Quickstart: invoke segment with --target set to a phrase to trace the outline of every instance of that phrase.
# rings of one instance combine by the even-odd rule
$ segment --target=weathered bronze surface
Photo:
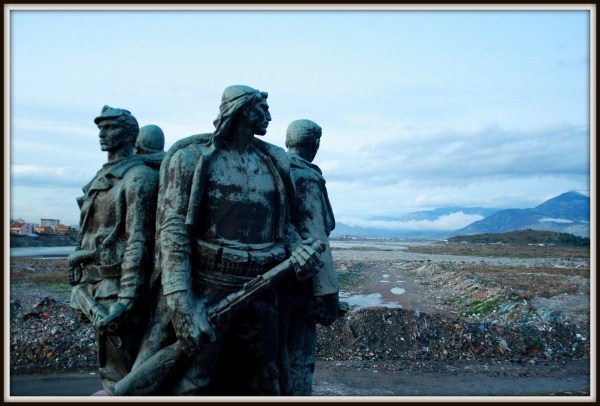
[[[271,120],[266,93],[240,84],[225,88],[213,133],[197,134],[179,140],[165,153],[163,131],[155,125],[129,132],[116,125],[125,119],[136,121],[126,110],[106,108],[98,119],[102,147],[109,152],[109,163],[118,158],[128,163],[118,175],[101,170],[95,179],[107,179],[115,189],[137,186],[136,193],[106,197],[102,206],[93,205],[105,190],[86,186],[82,209],[80,244],[72,259],[73,307],[84,312],[97,328],[99,348],[109,348],[117,338],[121,345],[118,352],[98,351],[105,390],[112,395],[310,395],[314,368],[316,323],[330,325],[339,315],[338,284],[327,238],[335,223],[321,171],[311,162],[318,150],[321,128],[307,119],[291,123],[286,141],[289,151],[261,140]],[[107,262],[97,261],[97,249],[117,239],[121,243]],[[112,274],[98,280],[89,277],[91,270],[110,264]],[[111,280],[111,297],[99,297],[100,284]],[[128,226],[129,219],[140,222],[133,232]],[[130,181],[126,174],[144,173]]]
[[[154,216],[158,186],[158,172],[145,164],[141,158],[133,154],[133,148],[139,130],[137,120],[126,110],[104,106],[100,115],[93,121],[98,125],[101,150],[107,152],[108,160],[89,183],[83,187],[84,195],[77,200],[81,210],[80,228],[76,250],[69,258],[69,281],[72,286],[71,307],[81,314],[82,318],[92,323],[96,331],[99,369],[103,385],[108,390],[129,372],[137,354],[142,330],[146,324],[146,310],[149,301],[145,294],[147,278],[152,268],[154,244]]]
[[[284,332],[285,342],[282,347],[281,386],[283,394],[297,396],[310,396],[312,392],[312,379],[315,363],[316,341],[316,324],[330,325],[337,319],[339,308],[338,293],[339,287],[331,250],[327,242],[330,233],[335,227],[335,220],[320,167],[312,163],[318,151],[322,134],[322,128],[311,120],[303,119],[289,123],[286,134],[286,145],[291,163],[291,172],[295,187],[296,194],[294,224],[302,238],[316,238],[325,242],[325,249],[321,256],[324,263],[309,285],[291,279],[286,289],[290,292],[289,315],[286,325],[288,330]]]

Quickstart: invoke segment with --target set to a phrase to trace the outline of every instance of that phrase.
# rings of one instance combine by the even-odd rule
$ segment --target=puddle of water
[[[76,246],[61,246],[57,247],[16,247],[10,248],[10,257],[30,257],[34,258],[43,257],[66,257],[70,254],[75,251]]]
[[[393,308],[403,307],[397,302],[386,302],[382,301],[381,293],[375,293],[364,295],[351,295],[341,291],[339,293],[340,300],[347,302],[352,308],[359,308],[372,307],[383,306]]]
[[[370,271],[380,271],[379,281],[371,287],[371,289],[382,293],[358,294],[343,292],[339,293],[340,300],[347,302],[353,309],[369,307],[379,307],[400,308],[404,307],[400,303],[394,300],[396,298],[392,295],[402,295],[406,293],[406,289],[398,286],[406,281],[399,279],[400,275],[390,274],[388,268],[378,267]]]

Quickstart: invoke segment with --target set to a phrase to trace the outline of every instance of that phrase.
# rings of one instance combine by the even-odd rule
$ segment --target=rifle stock
[[[90,321],[94,320],[95,315],[99,314],[102,317],[106,317],[108,313],[107,309],[102,305],[95,301],[91,296],[85,289],[84,285],[79,284],[73,287],[73,293],[72,297],[77,303],[84,314]]]
[[[95,301],[85,289],[83,285],[80,284],[73,287],[73,293],[72,298],[76,301],[84,315],[92,322],[97,314],[102,318],[108,315],[107,309],[102,305]],[[113,322],[108,325],[106,331],[100,331],[96,328],[96,332],[98,344],[98,362],[100,366],[105,366],[106,360],[105,346],[107,342],[107,337],[110,332],[115,338],[114,334],[118,329],[118,325]]]

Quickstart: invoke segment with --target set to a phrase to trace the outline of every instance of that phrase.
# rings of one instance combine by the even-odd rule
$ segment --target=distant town
[[[68,235],[77,234],[78,230],[76,227],[61,224],[59,219],[42,218],[39,223],[35,223],[29,222],[23,219],[10,219],[10,235],[21,236],[55,235]]]

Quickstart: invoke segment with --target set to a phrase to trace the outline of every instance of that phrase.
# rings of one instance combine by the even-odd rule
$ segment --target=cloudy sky
[[[107,158],[100,149],[94,120],[104,104],[129,109],[142,125],[157,124],[165,131],[168,147],[179,139],[192,134],[212,131],[223,88],[242,83],[268,92],[272,119],[265,140],[284,148],[285,130],[291,121],[306,117],[323,126],[323,139],[315,161],[323,170],[337,222],[366,226],[372,221],[391,220],[410,212],[450,206],[501,208],[531,208],[566,191],[590,192],[590,98],[590,8],[495,9],[415,8],[392,7],[355,10],[291,9],[265,10],[197,9],[119,9],[39,7],[5,7],[5,27],[10,29],[10,63],[5,65],[10,92],[5,105],[10,146],[6,151],[7,190],[10,194],[10,216],[36,223],[42,218],[59,218],[63,224],[77,225],[79,214],[75,199]],[[458,229],[479,218],[456,215],[422,226]]]

